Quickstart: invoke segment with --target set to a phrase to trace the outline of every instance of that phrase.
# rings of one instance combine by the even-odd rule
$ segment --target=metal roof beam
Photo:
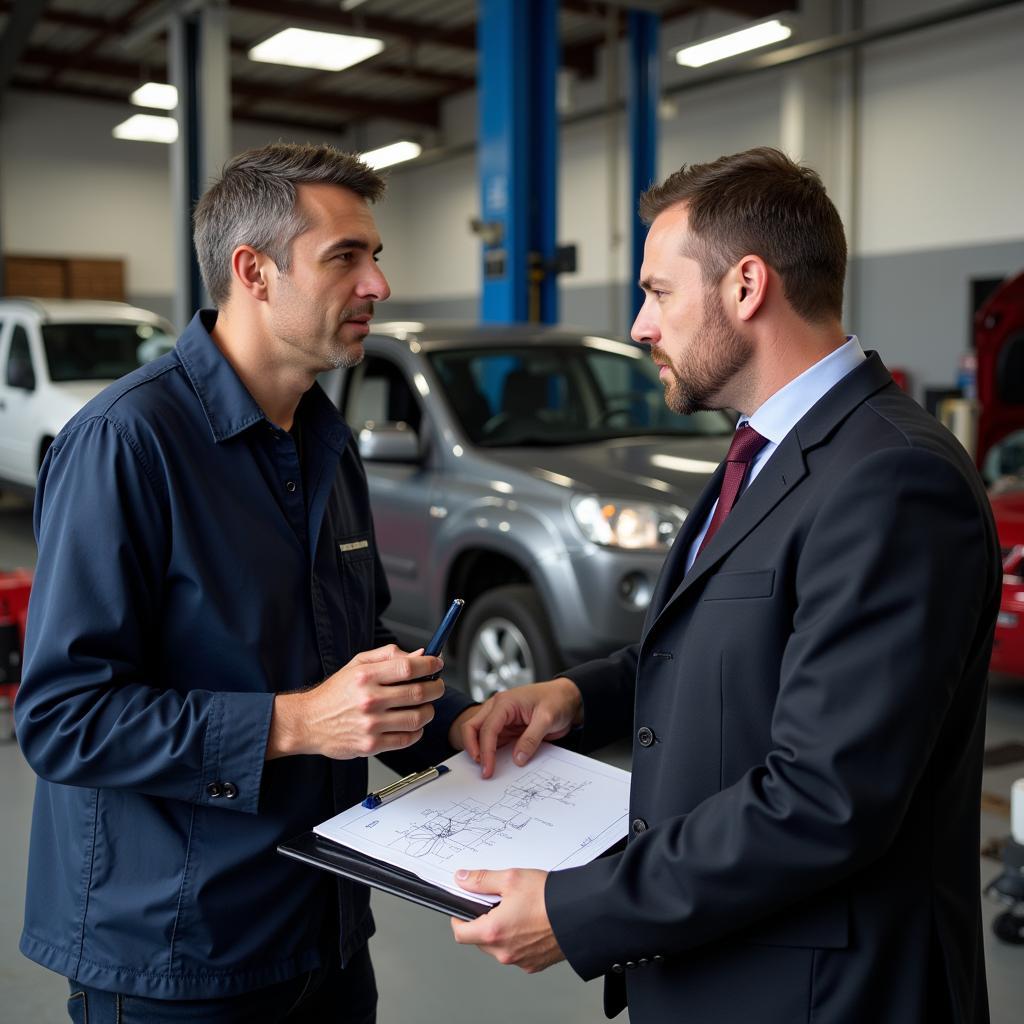
[[[13,75],[14,69],[27,46],[32,33],[41,16],[48,0],[21,0],[9,15],[3,35],[0,39],[0,103],[5,88]]]

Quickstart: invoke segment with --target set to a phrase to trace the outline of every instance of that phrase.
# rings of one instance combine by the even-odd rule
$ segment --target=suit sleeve
[[[52,446],[41,472],[36,494],[35,525],[39,551],[29,609],[24,676],[16,703],[17,737],[27,760],[39,776],[53,782],[89,788],[120,788],[197,803],[212,801],[205,788],[210,780],[230,779],[238,786],[238,799],[216,801],[217,807],[256,813],[274,694],[214,691],[196,679],[185,693],[155,685],[151,656],[160,620],[164,566],[169,555],[165,509],[156,479],[149,475],[138,445],[120,425],[98,417],[76,425]]]
[[[875,453],[854,465],[811,522],[795,571],[796,612],[780,669],[779,692],[771,724],[771,749],[763,762],[682,817],[659,822],[630,842],[623,854],[548,876],[545,901],[555,933],[574,970],[589,980],[623,959],[680,953],[724,937],[825,890],[881,856],[892,842],[929,759],[956,690],[964,678],[983,678],[984,668],[965,673],[968,660],[984,658],[998,591],[998,559],[982,500],[948,457],[908,447]]]
[[[639,644],[634,644],[621,649],[605,658],[592,660],[563,673],[577,685],[583,698],[583,725],[580,735],[573,743],[573,747],[582,751],[592,751],[627,736],[632,728],[636,677],[639,655]]]

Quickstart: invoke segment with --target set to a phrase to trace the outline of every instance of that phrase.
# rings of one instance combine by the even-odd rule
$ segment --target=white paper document
[[[498,751],[495,774],[488,780],[481,779],[480,768],[465,752],[446,760],[449,772],[373,810],[356,805],[313,829],[317,834],[416,875],[447,890],[483,903],[496,903],[498,898],[465,892],[452,878],[458,869],[534,868],[552,870],[586,864],[626,835],[631,774],[591,758],[544,743],[525,768],[511,762],[512,744]]]

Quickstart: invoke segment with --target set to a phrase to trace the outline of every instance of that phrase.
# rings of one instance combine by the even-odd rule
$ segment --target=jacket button
[[[664,962],[665,958],[663,955],[658,954],[653,956],[652,959],[655,964],[660,964]]]
[[[650,728],[643,726],[638,730],[637,739],[641,746],[646,747],[650,747],[653,743],[655,738],[653,732]]]
[[[638,964],[633,961],[627,961],[625,965],[627,969],[633,969],[637,968]]]
[[[296,490],[296,483],[290,480],[285,483],[285,488],[288,493],[294,493]]]
[[[238,789],[232,782],[225,782],[223,785],[223,794],[226,799],[234,799],[238,794]]]
[[[624,968],[622,964],[616,963],[612,965],[611,969],[613,973],[620,974],[624,973]]]
[[[641,967],[646,967],[651,961],[647,958],[640,958],[638,961],[638,965]]]
[[[223,790],[221,784],[217,782],[211,782],[206,788],[208,795],[212,798],[218,798],[223,795]]]
[[[637,818],[632,821],[631,826],[631,830],[634,835],[639,835],[648,829],[648,824],[643,818]]]

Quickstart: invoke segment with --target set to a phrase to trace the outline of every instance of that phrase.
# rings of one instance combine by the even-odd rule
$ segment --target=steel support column
[[[626,309],[631,320],[639,309],[642,300],[635,283],[639,280],[647,229],[636,212],[640,194],[657,179],[657,152],[658,108],[660,92],[659,17],[655,14],[633,10],[628,15],[629,65],[628,120],[631,167],[631,218],[630,278],[627,284],[627,298]]]
[[[486,322],[536,321],[550,323],[558,320],[557,284],[553,268],[556,246],[557,144],[556,77],[559,57],[557,0],[480,0],[478,25],[479,165],[484,244],[481,319]]]
[[[172,83],[178,89],[178,104],[175,115],[178,122],[178,138],[171,148],[172,219],[175,237],[175,267],[174,321],[178,329],[183,329],[197,308],[210,304],[201,280],[192,240],[191,218],[194,205],[211,180],[218,174],[229,154],[231,124],[230,113],[230,57],[226,7],[220,3],[211,3],[197,11],[188,9],[170,16],[168,24],[169,65]]]

